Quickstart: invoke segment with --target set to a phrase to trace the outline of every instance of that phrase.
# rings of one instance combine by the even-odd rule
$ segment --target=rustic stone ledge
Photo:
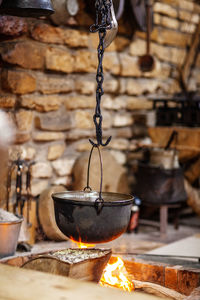
[[[67,110],[71,110],[85,108],[94,108],[95,106],[95,97],[87,96],[83,96],[78,95],[74,96],[66,96],[65,99],[64,103]]]
[[[74,58],[72,54],[66,48],[65,50],[60,48],[53,47],[49,47],[46,51],[45,61],[45,65],[47,70],[58,71],[66,73],[70,73],[74,71]]]
[[[61,140],[65,139],[65,134],[61,132],[51,132],[48,131],[44,132],[34,132],[33,135],[33,140],[37,142],[47,142],[52,141]]]
[[[15,115],[17,126],[19,131],[30,131],[32,127],[33,116],[33,112],[31,111],[20,109]]]
[[[36,88],[36,81],[34,77],[30,74],[26,72],[21,71],[17,71],[8,69],[3,69],[2,72],[1,76],[2,88],[9,91],[14,93],[15,94],[24,94],[34,92]]]
[[[23,68],[28,69],[43,69],[44,65],[44,61],[46,48],[39,44],[31,41],[19,41],[17,42],[7,43],[3,43],[3,45],[1,45],[1,55],[3,60],[8,63],[17,65]]]
[[[16,102],[16,96],[11,94],[0,94],[0,108],[13,108],[15,106]]]
[[[36,111],[40,112],[44,112],[55,111],[59,109],[64,100],[64,96],[56,95],[39,95],[33,94],[31,95],[26,95],[22,96],[20,100],[20,104],[21,106],[26,108],[38,110]]]
[[[54,75],[39,73],[38,72],[36,76],[37,86],[37,90],[42,93],[45,94],[46,94],[67,93],[73,91],[74,87],[74,81],[71,77],[63,75]]]
[[[73,128],[73,125],[74,121],[71,114],[68,112],[63,113],[63,110],[58,110],[60,111],[45,113],[47,114],[41,114],[36,116],[35,119],[35,124],[36,128],[43,130],[54,131],[64,131]]]

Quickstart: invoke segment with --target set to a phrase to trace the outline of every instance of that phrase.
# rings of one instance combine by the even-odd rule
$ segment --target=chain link
[[[101,98],[104,93],[103,86],[104,79],[103,68],[103,61],[104,53],[105,49],[104,42],[106,35],[106,31],[111,29],[112,25],[111,24],[111,0],[96,0],[95,4],[96,12],[96,22],[90,27],[90,31],[94,33],[94,32],[98,32],[99,36],[99,44],[97,49],[98,57],[98,64],[96,78],[97,83],[96,96],[96,104],[95,113],[93,119],[95,125],[96,131],[96,137],[97,143],[93,142],[90,138],[89,140],[92,145],[96,147],[100,146],[107,146],[111,140],[111,135],[104,144],[102,138],[102,126],[103,118],[101,112]]]

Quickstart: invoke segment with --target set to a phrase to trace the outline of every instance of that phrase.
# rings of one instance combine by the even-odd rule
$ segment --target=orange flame
[[[134,291],[134,286],[132,282],[127,278],[126,273],[127,272],[125,268],[124,263],[120,257],[111,257],[110,261],[109,262],[104,270],[103,274],[100,281],[100,285],[103,286],[109,285],[123,289],[125,291],[129,291],[130,293],[133,289]]]
[[[93,244],[82,243],[81,239],[79,237],[79,241],[77,241],[72,238],[70,238],[71,241],[76,244],[77,247],[81,249],[89,248],[93,248],[96,246]]]

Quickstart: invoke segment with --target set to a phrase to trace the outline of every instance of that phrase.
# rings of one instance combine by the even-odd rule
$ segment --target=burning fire
[[[114,256],[110,258],[109,262],[105,268],[103,272],[103,274],[100,281],[100,285],[103,286],[111,286],[119,288],[124,290],[130,292],[135,289],[134,288],[134,284],[130,281],[126,275],[127,272],[123,261],[120,257],[114,257]],[[78,242],[71,238],[70,240],[77,245],[77,247],[82,249],[87,248],[94,248],[95,246],[96,245],[90,244],[82,243],[80,238]]]
[[[79,237],[79,241],[76,241],[72,238],[70,238],[71,241],[76,244],[78,248],[83,249],[89,248],[93,248],[96,246],[93,244],[82,243],[80,238]]]
[[[104,270],[103,274],[100,281],[100,285],[103,286],[109,285],[123,289],[124,291],[128,291],[130,292],[135,289],[133,284],[128,278],[125,274],[126,274],[126,270],[124,264],[124,263],[120,257],[111,257],[110,261],[109,262]]]

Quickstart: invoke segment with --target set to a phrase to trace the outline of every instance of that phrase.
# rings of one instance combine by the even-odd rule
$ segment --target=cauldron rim
[[[54,193],[52,195],[53,200],[56,201],[60,202],[64,202],[68,204],[75,205],[90,206],[94,206],[95,202],[95,200],[99,197],[99,193],[96,191],[87,192],[81,191],[66,191],[62,192]],[[124,206],[133,203],[134,198],[132,195],[128,194],[117,193],[111,192],[102,192],[102,197],[104,200],[104,206]],[[79,195],[83,197],[84,194],[90,195],[93,199],[93,201],[89,201],[82,198],[82,199],[78,198]],[[76,194],[77,199],[73,199],[73,198]]]

